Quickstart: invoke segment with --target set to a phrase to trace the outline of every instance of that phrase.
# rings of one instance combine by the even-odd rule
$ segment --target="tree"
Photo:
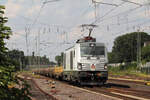
[[[52,66],[56,65],[56,63],[52,61],[50,61],[50,66]]]
[[[55,62],[56,61],[58,66],[62,65],[63,61],[63,53],[61,53],[60,57],[58,54],[55,58]]]
[[[143,47],[145,41],[149,41],[150,39],[150,35],[146,34],[148,33],[142,32],[132,32],[134,33],[129,33],[118,37],[115,39],[114,44],[112,51],[112,53],[116,56],[114,57],[117,62],[127,62],[136,61],[137,53],[137,37],[139,33],[141,36],[141,47]]]
[[[147,47],[143,47],[142,50],[142,59],[146,61],[146,62],[150,61],[150,46],[145,46]]]
[[[20,67],[25,68],[26,64],[25,66],[25,59],[24,52],[23,51],[15,50],[10,50],[12,51],[8,51],[7,55],[7,59],[8,58],[11,65],[15,66],[16,71],[17,70],[20,70]]]
[[[120,59],[118,58],[117,57],[115,54],[116,53],[110,52],[108,54],[108,59],[109,63],[118,63],[116,62]]]
[[[42,56],[35,56],[31,55],[33,56],[25,56],[25,65],[39,65],[37,64],[44,65],[49,65],[50,63],[49,59],[48,59],[45,54],[42,58]]]
[[[12,32],[10,27],[6,26],[5,27],[5,23],[9,20],[5,17],[3,17],[5,7],[0,5],[0,100],[30,100],[29,96],[28,98],[29,93],[28,86],[25,81],[22,80],[18,78],[14,75],[14,67],[10,66],[10,63],[7,57],[7,53],[8,49],[5,46],[5,42],[4,40],[9,38],[9,36]],[[20,86],[21,85],[23,87],[21,89],[13,87],[14,88],[9,88],[9,85],[12,83],[14,83]],[[20,82],[22,83],[20,84],[19,81]]]
[[[10,27],[4,25],[8,20],[8,18],[7,17],[3,17],[4,11],[2,11],[6,8],[4,6],[0,5],[0,65],[6,65],[7,64],[7,60],[6,62],[7,58],[6,55],[5,55],[8,49],[5,47],[5,43],[4,40],[9,38],[9,36],[12,32]]]

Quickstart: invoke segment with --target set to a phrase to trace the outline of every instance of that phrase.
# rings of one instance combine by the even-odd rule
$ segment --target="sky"
[[[16,49],[24,51],[26,55],[31,55],[33,51],[37,55],[41,55],[41,56],[45,55],[51,59],[49,60],[54,60],[54,57],[62,52],[69,47],[74,45],[76,40],[87,35],[88,31],[84,28],[80,27],[80,25],[85,24],[90,24],[92,23],[99,26],[93,29],[92,36],[97,38],[97,42],[101,42],[105,43],[107,47],[109,52],[112,50],[113,44],[116,37],[127,33],[134,32],[138,30],[146,32],[149,34],[150,24],[149,26],[150,18],[150,0],[94,0],[97,2],[96,5],[90,0],[0,0],[0,5],[5,5],[6,9],[5,10],[5,14],[8,18],[8,22],[6,25],[11,27],[13,33],[10,38],[7,42],[7,47],[12,50],[12,49]]]

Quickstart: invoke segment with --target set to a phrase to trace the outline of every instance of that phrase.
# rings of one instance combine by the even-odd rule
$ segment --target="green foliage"
[[[0,100],[31,100],[28,95],[30,95],[29,90],[29,85],[23,80],[18,78],[13,74],[14,68],[12,67],[4,67],[0,66]],[[22,87],[21,89],[13,87],[11,88],[9,88],[9,85],[13,84],[11,83],[16,84],[17,84]]]
[[[112,51],[112,55],[109,56],[112,56],[108,58],[111,58],[108,60],[115,62],[127,62],[136,61],[137,49],[137,37],[139,33],[141,36],[141,46],[143,47],[145,41],[149,41],[150,39],[150,35],[146,34],[148,33],[142,32],[132,32],[134,33],[129,33],[118,37],[115,39],[114,44]]]
[[[135,73],[138,69],[137,68],[137,64],[135,63],[126,63],[125,65],[121,65],[116,67],[109,66],[108,68],[109,72],[116,75],[120,75],[125,74],[123,75],[127,74],[125,75]]]
[[[58,66],[62,65],[63,61],[63,53],[61,53],[60,57],[58,54],[55,58],[56,63],[57,61]]]
[[[5,7],[0,5],[0,16],[1,14],[0,19],[0,100],[32,100],[28,97],[29,93],[29,85],[27,85],[25,81],[18,78],[14,75],[14,67],[10,67],[11,63],[9,59],[8,61],[7,53],[8,49],[5,46],[5,42],[4,40],[9,38],[9,36],[12,32],[10,27],[6,26],[5,27],[5,23],[9,20],[7,19],[9,18],[3,17]],[[19,86],[21,86],[21,88],[14,88],[16,87],[10,88],[8,86],[13,83]]]
[[[40,56],[25,56],[25,65],[39,65],[37,64],[44,65],[49,65],[50,63],[49,59],[45,56],[47,55],[42,56],[44,57]]]
[[[10,63],[10,65],[16,66],[15,67],[16,71],[19,70],[20,70],[20,66],[22,66],[22,68],[25,68],[26,64],[25,66],[25,59],[24,52],[22,51],[16,50],[12,50],[7,52],[7,57]]]
[[[150,60],[150,46],[145,46],[147,47],[143,47],[142,50],[142,60],[143,58],[145,62],[149,62]]]
[[[52,61],[50,61],[49,65],[52,66],[56,65],[56,63]]]
[[[0,17],[0,65],[6,65],[7,61],[6,62],[7,59],[5,54],[7,51],[7,47],[6,49],[5,44],[4,40],[9,38],[9,36],[12,32],[10,27],[4,25],[8,20],[8,18],[7,17],[3,17],[5,7],[1,5],[0,6],[0,15],[3,15],[1,16]]]
[[[110,52],[108,54],[109,63],[117,63],[119,59],[120,58],[116,58],[118,57],[114,54],[116,53]]]

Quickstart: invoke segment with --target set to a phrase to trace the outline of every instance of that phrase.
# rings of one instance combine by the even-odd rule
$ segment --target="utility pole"
[[[137,32],[138,32],[137,35],[137,67],[140,68],[141,66],[141,36],[140,29],[138,29]]]
[[[28,27],[26,27],[25,29],[26,37],[25,35],[26,41],[26,45],[27,53],[27,57],[28,65],[27,69],[29,70],[29,66],[31,65],[31,60],[29,56],[29,47],[28,36],[30,32],[30,28]]]
[[[97,18],[97,2],[96,2],[93,0],[92,1],[93,5],[94,3],[95,11],[95,22]]]
[[[22,71],[22,61],[21,57],[21,53],[20,51],[19,57],[20,67],[20,71]]]
[[[40,28],[39,27],[38,36],[38,54],[37,58],[39,59],[37,59],[38,61],[38,68],[40,68]],[[38,57],[38,56],[39,56],[39,57]]]

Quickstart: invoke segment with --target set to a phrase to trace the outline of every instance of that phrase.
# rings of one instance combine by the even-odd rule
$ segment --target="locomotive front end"
[[[107,81],[108,77],[107,64],[108,61],[107,56],[107,50],[104,44],[105,43],[97,43],[95,38],[90,37],[86,37],[82,39],[79,39],[76,44],[72,47],[68,49],[64,52],[64,61],[63,65],[64,69],[62,76],[63,74],[63,80],[69,81],[70,82],[77,83],[81,85],[99,85],[103,84]]]
[[[104,44],[103,43],[87,42],[85,43],[80,43],[79,52],[80,55],[78,59],[77,69],[79,70],[78,77],[80,81],[80,84],[85,85],[99,85],[103,84],[107,81],[108,77],[107,64],[108,61],[107,56],[107,50]]]

